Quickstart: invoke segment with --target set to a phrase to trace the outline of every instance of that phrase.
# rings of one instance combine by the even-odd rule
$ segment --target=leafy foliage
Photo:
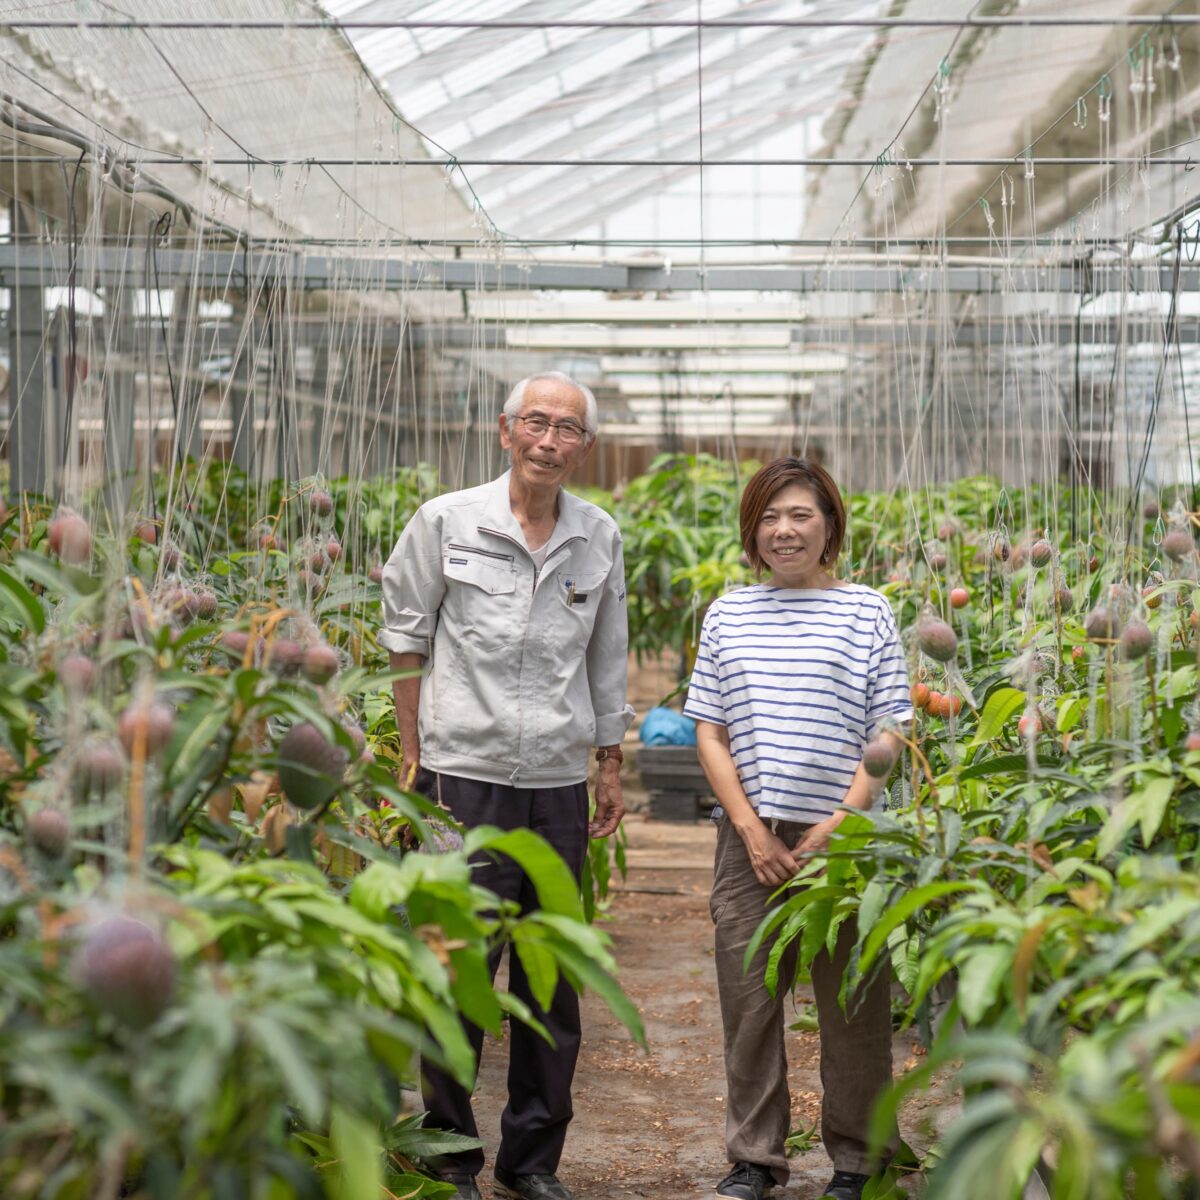
[[[504,1019],[539,1023],[518,997],[493,987],[488,964],[502,945],[519,954],[543,1000],[561,978],[596,990],[640,1039],[641,1018],[617,985],[607,937],[586,923],[580,892],[562,860],[532,832],[474,829],[461,850],[440,851],[428,819],[446,814],[398,786],[390,672],[374,636],[381,593],[370,571],[435,480],[424,469],[381,481],[312,481],[253,494],[239,475],[190,471],[161,489],[134,536],[100,531],[87,564],[59,562],[47,546],[48,511],[29,504],[0,526],[0,929],[0,1192],[17,1200],[91,1196],[440,1197],[449,1189],[422,1173],[428,1158],[472,1143],[420,1128],[410,1100],[422,1056],[469,1083],[475,1067],[460,1017],[497,1032]],[[95,969],[126,996],[142,977],[137,959],[114,954],[85,976],[79,964],[94,930],[121,913],[165,934],[174,968],[164,1006],[145,1028],[134,1029],[95,991]],[[319,805],[297,809],[280,793],[278,748],[288,730],[307,723],[327,746]],[[475,853],[516,858],[537,887],[541,910],[525,916],[472,882],[468,858]],[[152,729],[135,715],[152,708],[162,719]],[[322,670],[309,672],[306,654],[316,647]]]
[[[797,941],[801,973],[849,920],[858,934],[842,995],[849,1006],[859,983],[886,966],[908,996],[905,1017],[930,1049],[923,1066],[902,1079],[877,1113],[880,1143],[904,1097],[929,1087],[958,1087],[964,1105],[925,1159],[926,1195],[1016,1200],[1035,1166],[1063,1200],[1192,1195],[1200,1184],[1200,1107],[1197,1103],[1197,855],[1200,850],[1200,752],[1199,589],[1195,557],[1159,558],[1164,526],[1154,505],[1141,528],[1125,519],[1141,502],[1128,496],[1063,496],[1033,488],[1013,493],[981,477],[921,491],[848,496],[849,535],[839,573],[878,587],[890,598],[907,641],[913,682],[952,701],[927,705],[908,732],[909,746],[878,812],[847,817],[829,850],[779,893],[747,953],[775,937],[764,980],[771,990],[792,985],[778,974],[784,946]],[[644,587],[637,621],[642,649],[687,653],[708,601],[748,577],[738,562],[737,499],[745,475],[712,460],[660,460],[655,478],[631,484],[616,509]],[[948,665],[925,658],[910,631],[928,608],[953,624],[959,653]],[[1160,498],[1171,522],[1191,526],[1200,497],[1180,493]],[[1137,621],[1150,631],[1144,659],[1124,654],[1119,627]],[[1116,616],[1111,638],[1089,629],[1088,612],[1101,604]]]
[[[741,547],[736,531],[740,491],[728,465],[708,455],[662,455],[653,462],[648,473],[627,483],[612,509],[623,534],[628,594],[631,649],[640,656],[671,652],[681,654],[685,672],[690,669],[704,611],[710,601],[748,575],[740,563]]]
[[[462,851],[428,854],[430,805],[398,787],[390,673],[376,638],[379,564],[403,522],[439,485],[426,468],[379,480],[310,480],[255,490],[235,472],[192,467],[140,500],[142,532],[97,526],[90,561],[69,565],[48,551],[50,507],[30,502],[0,520],[0,924],[0,1189],[15,1197],[247,1195],[278,1197],[445,1194],[419,1167],[448,1144],[418,1127],[404,1100],[418,1050],[469,1073],[458,1014],[489,1028],[534,1016],[488,980],[487,953],[508,943],[543,999],[560,975],[598,992],[638,1037],[638,1015],[616,986],[610,945],[587,920],[602,910],[612,869],[624,869],[621,841],[591,847],[582,899],[555,855],[532,837],[474,830]],[[883,589],[906,636],[913,682],[957,702],[923,708],[880,811],[847,819],[829,850],[779,894],[757,937],[778,934],[766,979],[776,989],[783,944],[799,941],[801,969],[852,920],[858,934],[842,997],[886,964],[906,990],[905,1014],[930,1051],[879,1106],[879,1130],[907,1095],[933,1085],[957,1088],[963,1106],[925,1158],[926,1195],[1011,1200],[1038,1163],[1062,1200],[1181,1196],[1200,1173],[1198,854],[1200,850],[1200,599],[1195,558],[1160,560],[1157,518],[1133,533],[1100,502],[968,480],[919,493],[849,496],[850,532],[840,573]],[[748,577],[735,524],[744,467],[676,455],[606,499],[625,535],[633,648],[640,654],[676,654],[686,675],[705,606]],[[92,924],[111,912],[135,912],[166,931],[178,966],[173,998],[159,1018],[137,1035],[95,1002],[74,965]],[[284,732],[305,721],[345,753],[348,766],[323,806],[300,812],[279,795],[275,754]],[[537,879],[542,909],[522,918],[471,883],[468,853],[510,853]],[[928,606],[954,625],[959,653],[948,665],[927,660],[908,632]],[[1086,616],[1098,604],[1149,629],[1149,651],[1135,659]],[[156,751],[124,714],[153,699],[170,711],[167,743]],[[303,653],[317,644],[337,651],[333,677],[306,677]],[[43,808],[67,815],[70,846],[34,832]],[[875,1193],[894,1196],[899,1163]],[[1177,522],[1199,498],[1180,495]]]

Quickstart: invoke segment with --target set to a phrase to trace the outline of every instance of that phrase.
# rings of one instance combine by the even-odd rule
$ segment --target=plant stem
[[[1155,750],[1159,749],[1160,724],[1156,685],[1156,674],[1154,656],[1150,654],[1147,658],[1147,674],[1152,717],[1151,728],[1151,747]]]

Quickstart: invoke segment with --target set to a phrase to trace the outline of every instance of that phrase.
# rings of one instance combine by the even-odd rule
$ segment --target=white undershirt
[[[544,565],[550,549],[551,542],[553,538],[553,529],[550,535],[542,546],[536,549],[530,549],[530,553],[535,567],[535,577],[539,575]]]

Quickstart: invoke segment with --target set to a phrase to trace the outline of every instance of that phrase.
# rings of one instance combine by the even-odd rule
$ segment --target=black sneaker
[[[495,1186],[495,1195],[510,1200],[574,1200],[573,1193],[552,1174],[514,1174],[496,1165],[494,1169]]]
[[[865,1186],[871,1178],[869,1175],[835,1170],[833,1176],[821,1196],[821,1200],[861,1200]]]
[[[716,1196],[722,1200],[761,1200],[765,1193],[774,1186],[774,1177],[769,1169],[753,1163],[737,1163],[729,1175],[717,1185]]]
[[[436,1176],[439,1181],[453,1184],[456,1189],[453,1200],[481,1200],[481,1195],[473,1175],[466,1173],[443,1173]]]

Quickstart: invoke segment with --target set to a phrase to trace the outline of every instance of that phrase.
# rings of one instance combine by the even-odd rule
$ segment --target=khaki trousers
[[[726,1147],[730,1163],[751,1162],[771,1170],[778,1184],[786,1184],[789,1172],[784,1146],[791,1122],[784,1035],[784,1009],[800,948],[798,939],[789,946],[780,963],[780,985],[773,1000],[762,981],[772,939],[759,948],[747,972],[743,972],[743,955],[775,889],[757,882],[743,842],[727,818],[719,822],[710,910],[715,926],[715,960],[723,1028],[727,1084]],[[843,974],[857,936],[849,920],[841,928],[833,957],[823,950],[813,962],[811,972],[819,1024],[823,1096],[821,1128],[823,1144],[836,1169],[867,1174],[878,1168],[867,1153],[869,1117],[874,1100],[891,1082],[890,972],[883,970],[865,991],[848,997],[849,1020],[837,1003]],[[808,826],[779,821],[775,832],[790,848],[795,846]]]

